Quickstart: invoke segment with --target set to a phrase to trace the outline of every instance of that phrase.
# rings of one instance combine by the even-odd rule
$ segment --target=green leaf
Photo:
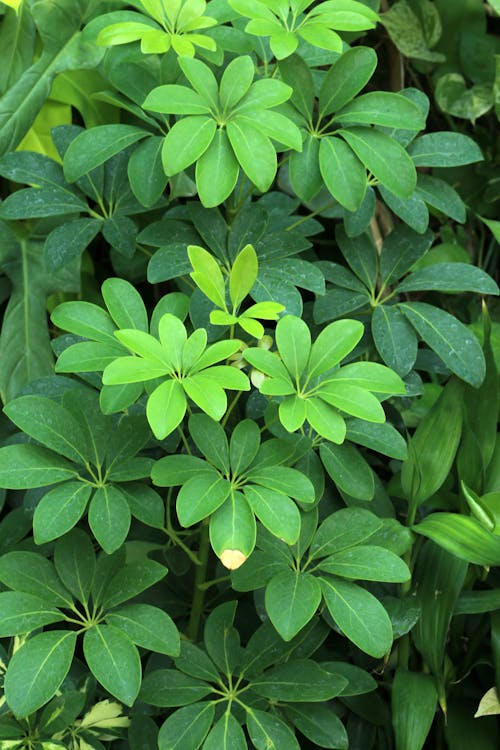
[[[130,184],[133,193],[142,206],[149,208],[153,207],[160,199],[165,189],[167,182],[167,178],[164,172],[161,158],[163,143],[163,139],[159,136],[150,136],[141,142],[135,149],[128,162],[127,171]]]
[[[162,151],[163,166],[166,174],[171,176],[183,171],[203,155],[213,141],[217,127],[216,122],[211,117],[201,116],[188,116],[176,122],[165,138]]]
[[[44,259],[48,271],[55,271],[63,266],[70,265],[75,259],[79,259],[83,252],[101,229],[101,221],[97,219],[82,218],[67,222],[52,230],[45,241],[44,250]]]
[[[408,455],[406,442],[402,436],[393,425],[387,422],[380,424],[368,422],[354,418],[347,421],[347,429],[346,438],[351,441],[387,456],[403,461],[407,459]]]
[[[204,294],[215,304],[222,309],[226,310],[225,295],[225,282],[219,264],[214,256],[199,246],[189,245],[187,249],[189,258],[194,270],[191,276]]]
[[[309,574],[286,570],[272,578],[266,588],[265,599],[266,610],[273,625],[285,641],[291,640],[312,618],[316,612],[321,600],[321,590],[317,579]]]
[[[443,180],[426,174],[418,174],[416,195],[432,207],[437,209],[456,221],[461,223],[465,223],[467,216],[465,204],[458,193],[453,187]]]
[[[79,213],[88,209],[87,205],[79,196],[57,187],[46,187],[44,188],[19,190],[7,197],[2,203],[0,209],[0,218],[9,220],[56,216]]]
[[[7,704],[18,719],[24,718],[33,713],[51,699],[59,688],[70,668],[76,643],[76,633],[65,631],[52,631],[39,634],[32,638],[26,643],[13,655],[6,672],[4,685]]]
[[[204,743],[204,750],[247,750],[248,747],[243,730],[238,722],[229,710],[226,710],[217,723],[211,729]]]
[[[2,614],[0,625],[0,637],[8,637],[25,634],[44,626],[64,619],[64,615],[57,608],[51,608],[40,598],[31,594],[10,591],[0,593],[0,603]]]
[[[61,580],[69,591],[82,603],[88,601],[94,577],[96,562],[96,558],[92,542],[88,535],[81,529],[74,529],[56,542],[54,553],[54,564]]]
[[[227,199],[234,189],[239,175],[239,166],[230,143],[225,129],[218,128],[210,145],[204,153],[198,160],[196,166],[196,184],[200,200],[204,207],[211,208],[220,204]]]
[[[109,125],[100,125],[81,132],[70,144],[64,156],[64,173],[66,180],[70,183],[74,182],[129,146],[146,137],[148,132],[135,126],[123,124],[113,124]]]
[[[319,147],[319,164],[321,175],[326,186],[333,197],[349,211],[356,211],[362,203],[367,187],[367,176],[364,166],[347,143],[337,137],[326,137],[321,139]]]
[[[106,619],[107,623],[124,632],[133,643],[148,650],[174,657],[178,656],[180,652],[180,641],[178,631],[169,615],[157,607],[146,604],[131,604],[107,614]]]
[[[277,169],[277,162],[276,153],[269,138],[261,133],[255,126],[249,124],[248,120],[242,119],[236,117],[228,122],[227,127],[228,138],[238,161],[247,176],[261,192],[266,192],[270,187],[275,177]]]
[[[146,559],[140,562],[134,562],[128,563],[119,569],[109,582],[102,595],[102,600],[107,610],[110,609],[134,597],[160,581],[167,574],[167,569],[162,565],[152,560]],[[95,593],[94,589],[98,582],[97,569],[93,587],[93,595],[95,599]]]
[[[185,673],[194,677],[211,682],[219,680],[219,672],[210,657],[200,648],[185,640],[181,640],[180,651],[180,656],[174,659],[176,667]]]
[[[322,176],[319,167],[319,156],[320,140],[307,133],[303,143],[301,152],[291,152],[289,160],[289,174],[291,186],[297,195],[304,201],[309,201],[316,196],[322,186]]]
[[[244,487],[243,491],[250,506],[263,525],[275,536],[290,544],[295,543],[299,537],[300,529],[300,513],[294,502],[287,496],[275,491],[254,485]]]
[[[53,489],[44,495],[36,507],[33,519],[33,531],[36,544],[42,544],[54,540],[72,529],[80,519],[84,513],[93,488],[88,485],[78,481],[73,482],[66,482]]]
[[[359,96],[336,113],[334,120],[347,123],[370,124],[392,128],[398,128],[408,130],[422,130],[425,126],[425,120],[419,107],[411,100],[399,94],[381,91],[367,93]]]
[[[474,564],[488,566],[497,565],[500,558],[500,538],[486,529],[474,518],[453,513],[437,512],[426,517],[418,524],[412,527],[414,531],[433,540],[437,544],[452,554],[461,559]]]
[[[155,462],[151,474],[152,480],[155,485],[162,487],[173,487],[178,485],[182,485],[196,473],[207,469],[207,465],[205,461],[197,457],[183,454],[176,454],[163,457]]]
[[[216,422],[205,414],[193,414],[189,420],[189,431],[192,438],[198,448],[208,461],[224,473],[228,473],[230,468],[229,461],[229,450],[227,438],[223,428]]]
[[[444,310],[422,302],[399,303],[399,308],[416,330],[419,335],[438,355],[452,372],[466,382],[475,387],[480,386],[485,376],[485,362],[483,352],[475,335],[456,318]]]
[[[357,363],[348,364],[337,370],[325,381],[325,385],[341,383],[349,384],[358,388],[368,390],[374,392],[388,394],[397,394],[404,395],[406,392],[405,385],[399,376],[390,369],[378,363],[372,362],[355,362]]]
[[[215,711],[214,705],[210,702],[202,702],[187,706],[171,714],[162,725],[158,738],[159,750],[198,750],[206,736],[212,723]]]
[[[27,395],[9,402],[3,410],[16,425],[21,430],[49,448],[66,457],[81,464],[90,458],[90,448],[85,436],[76,420],[70,412],[52,399],[36,395]]]
[[[334,443],[341,444],[345,440],[346,428],[345,421],[335,408],[318,398],[308,398],[306,402],[306,413],[307,419],[312,428],[321,436]]]
[[[498,295],[500,291],[495,281],[486,273],[480,269],[467,263],[437,263],[429,267],[418,270],[407,276],[397,287],[395,293],[426,290],[452,292],[474,292],[485,295],[489,294]]]
[[[316,393],[318,397],[329,404],[346,413],[357,417],[363,419],[377,423],[383,423],[385,420],[385,413],[378,399],[371,393],[363,388],[351,384],[347,375],[344,382],[342,378],[336,379],[332,379],[324,383]]]
[[[100,307],[89,302],[72,301],[59,304],[50,317],[55,326],[69,332],[89,339],[107,344],[116,345],[114,334],[116,328],[109,314]]]
[[[437,693],[434,678],[430,675],[408,671],[398,668],[394,677],[392,697],[392,720],[396,741],[396,746],[402,750],[422,750],[434,719],[437,705]],[[413,710],[418,706],[418,711]]]
[[[72,606],[72,597],[61,582],[52,563],[41,555],[33,552],[14,551],[3,555],[0,559],[0,581],[6,586],[17,591],[34,595],[42,599],[51,606],[65,607]]]
[[[422,135],[409,146],[408,152],[416,166],[433,167],[451,167],[464,165],[482,161],[484,157],[476,143],[470,138],[460,133],[447,131],[429,133]]]
[[[141,665],[138,651],[129,638],[119,630],[109,625],[96,625],[85,632],[83,643],[83,649],[86,661],[92,673],[98,681],[109,693],[129,707],[133,704],[139,692],[141,684]]]
[[[344,130],[340,130],[339,133],[349,145],[366,168],[387,188],[401,198],[409,198],[416,187],[416,171],[412,161],[404,149],[393,139],[381,132],[374,129],[357,126]],[[391,165],[398,163],[398,169],[394,170]]]
[[[281,81],[274,79],[267,78],[258,80],[252,84],[249,91],[239,103],[234,111],[236,113],[243,113],[250,110],[271,108],[283,103],[289,99],[292,94],[292,88]]]
[[[373,339],[379,353],[388,366],[394,370],[401,376],[407,375],[414,365],[417,356],[418,340],[414,330],[397,306],[383,305],[378,305],[375,309],[372,316],[371,327]]]
[[[231,472],[236,476],[242,473],[252,462],[256,456],[260,446],[260,429],[256,422],[249,419],[244,419],[237,424],[232,432],[230,442],[229,452]]]
[[[374,49],[367,47],[360,46],[349,49],[340,56],[330,68],[324,78],[319,96],[320,114],[323,116],[339,110],[355,97],[369,81],[377,65],[377,56]]]
[[[185,115],[207,115],[210,111],[210,107],[207,101],[198,93],[186,86],[180,85],[171,85],[169,84],[156,87],[149,93],[142,105],[144,109],[166,114]]]
[[[339,226],[336,232],[336,238],[343,255],[350,267],[366,288],[373,293],[377,282],[377,274],[378,260],[376,248],[367,233],[364,233],[359,236],[352,238],[348,236],[343,228]]]
[[[210,518],[210,541],[213,549],[225,567],[231,570],[236,569],[242,565],[253,551],[256,540],[256,522],[252,511],[244,496],[239,492],[231,491],[229,496]]]
[[[336,553],[342,550],[363,544],[382,528],[382,521],[372,513],[364,509],[354,507],[341,509],[329,516],[321,525],[315,535],[310,548],[311,556],[315,559]]]
[[[170,707],[187,705],[195,702],[212,693],[212,686],[202,680],[196,679],[174,669],[160,669],[149,672],[145,677],[142,683],[140,695],[140,700],[154,706],[163,707]]]
[[[366,590],[355,584],[329,577],[320,579],[321,586],[327,607],[336,624],[346,637],[363,651],[376,658],[381,658],[390,650],[393,638],[391,622],[387,613],[378,600]]]
[[[321,561],[319,568],[325,572],[345,578],[402,583],[410,579],[411,574],[406,564],[395,554],[381,547],[369,545],[362,545],[341,550]]]
[[[229,494],[231,489],[230,482],[214,471],[204,471],[189,479],[181,488],[177,497],[177,512],[181,526],[190,526],[209,516],[220,507]]]
[[[363,325],[359,321],[347,320],[337,321],[330,324],[323,329],[312,346],[307,369],[308,378],[311,380],[326,372],[341,362],[357,344],[363,335]]]
[[[126,539],[129,530],[131,518],[130,509],[124,494],[115,485],[105,485],[97,489],[89,505],[88,518],[90,527],[94,536],[106,553],[110,554],[120,547]]]
[[[298,317],[291,315],[285,315],[278,323],[276,327],[276,342],[282,361],[290,374],[297,384],[306,367],[311,349],[311,337],[309,329],[306,323]]]
[[[237,605],[237,601],[230,601],[219,605],[211,612],[206,621],[203,634],[206,650],[213,661],[224,674],[229,675],[235,670],[241,659],[241,652],[239,632],[233,625]]]
[[[181,385],[177,380],[169,379],[156,388],[149,397],[146,410],[148,421],[154,434],[157,439],[161,440],[168,436],[182,421],[186,411],[187,403],[183,389]]]
[[[340,694],[342,690],[347,684],[347,680],[341,676],[323,670],[317,662],[305,659],[293,660],[266,671],[262,676],[258,677],[251,682],[252,689],[258,694],[273,701],[286,701],[317,702],[330,700]]]
[[[347,733],[341,721],[330,706],[321,704],[294,703],[296,704],[286,706],[284,711],[286,716],[302,734],[320,747],[333,748],[340,750],[348,750],[348,738]]]
[[[253,61],[247,54],[233,59],[225,69],[220,84],[220,104],[225,112],[230,112],[233,108],[243,97],[248,91],[253,81],[255,69]]]
[[[144,332],[148,332],[148,319],[146,309],[142,298],[133,285],[124,279],[118,278],[107,278],[101,287],[104,300],[111,316],[118,327],[124,329],[136,329]]]
[[[279,62],[279,70],[282,80],[291,87],[293,91],[290,100],[304,117],[308,119],[312,116],[314,101],[314,85],[310,69],[303,59],[298,55],[293,55]]]
[[[272,490],[289,496],[304,503],[313,503],[315,498],[313,485],[307,476],[298,470],[289,467],[277,466],[263,467],[249,470],[247,474],[247,481],[254,483],[259,484]]]
[[[434,239],[433,233],[429,230],[422,235],[415,232],[405,225],[400,225],[389,234],[384,240],[380,257],[380,274],[382,282],[386,285],[400,278],[427,253]]]
[[[258,109],[254,112],[249,111],[239,117],[240,121],[245,120],[250,124],[258,128],[262,133],[278,143],[299,152],[302,151],[302,133],[294,122],[286,116],[275,111]],[[284,150],[282,147],[277,150]]]
[[[29,443],[7,445],[0,449],[0,487],[11,489],[23,489],[41,487],[75,478],[77,473],[76,468],[64,458],[45,448]]]
[[[257,750],[268,750],[268,748],[274,748],[277,750],[299,750],[299,745],[291,729],[280,719],[275,715],[254,708],[248,709],[247,718],[247,729],[252,743]]]
[[[179,64],[184,74],[198,94],[204,99],[213,107],[218,105],[218,89],[217,80],[209,67],[200,60],[184,56],[179,59]],[[181,16],[187,21],[186,17],[189,7],[188,3],[181,12]],[[178,27],[180,20],[180,16],[177,20]]]
[[[374,476],[370,467],[362,456],[352,445],[346,444],[341,445],[323,444],[320,448],[320,457],[328,473],[339,489],[351,496],[361,500],[371,500],[374,495]]]
[[[257,277],[258,271],[258,262],[257,255],[252,245],[248,244],[240,252],[237,256],[232,266],[229,282],[229,288],[231,301],[233,305],[233,309],[237,309],[250,292]]]

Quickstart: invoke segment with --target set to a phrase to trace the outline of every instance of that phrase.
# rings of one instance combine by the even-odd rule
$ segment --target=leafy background
[[[0,393],[4,407],[0,420],[0,750],[89,750],[303,748],[496,750],[498,743],[500,644],[500,508],[498,243],[500,239],[498,149],[500,4],[495,0],[328,0],[322,3],[297,0],[136,0],[10,0],[0,4],[0,305]]]

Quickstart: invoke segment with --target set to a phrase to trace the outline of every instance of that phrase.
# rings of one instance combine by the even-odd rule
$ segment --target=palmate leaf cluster
[[[496,2],[474,11],[468,0],[455,0],[464,20],[442,0],[335,0],[23,0],[0,3],[0,398],[0,750],[308,750],[313,747],[350,750],[496,749],[499,730],[486,714],[500,713],[498,697],[500,520],[498,245],[492,66],[479,58],[497,50],[481,24],[494,17]],[[491,111],[474,132],[465,123]],[[472,84],[457,85],[457,70]]]

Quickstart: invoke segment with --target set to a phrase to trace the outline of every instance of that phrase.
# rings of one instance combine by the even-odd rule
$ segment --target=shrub
[[[3,188],[0,210],[0,291],[4,305],[1,335],[0,518],[0,749],[215,750],[325,748],[420,750],[426,742],[453,750],[497,747],[497,730],[481,715],[500,712],[495,686],[500,626],[496,565],[500,565],[498,333],[495,272],[495,181],[489,107],[471,104],[449,70],[456,50],[439,38],[444,2],[355,0],[115,0],[8,0],[0,24],[6,67],[0,74],[0,172]],[[492,74],[485,54],[470,73],[474,97]],[[450,28],[467,51],[473,43],[456,19]],[[475,43],[489,50],[495,42],[481,27]],[[465,120],[486,115],[473,140]],[[486,177],[489,193],[480,197],[470,188]],[[403,63],[412,86],[398,81]],[[491,629],[492,653],[481,640]]]

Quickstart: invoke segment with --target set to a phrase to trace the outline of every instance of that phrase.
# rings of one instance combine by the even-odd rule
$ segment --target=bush
[[[0,749],[215,750],[325,748],[420,750],[425,747],[496,749],[498,700],[500,555],[499,322],[495,268],[500,232],[494,138],[496,86],[493,60],[497,4],[457,2],[458,15],[442,0],[361,0],[114,0],[7,0],[0,18],[0,38],[5,64],[0,74],[0,207],[1,329],[0,517]]]

